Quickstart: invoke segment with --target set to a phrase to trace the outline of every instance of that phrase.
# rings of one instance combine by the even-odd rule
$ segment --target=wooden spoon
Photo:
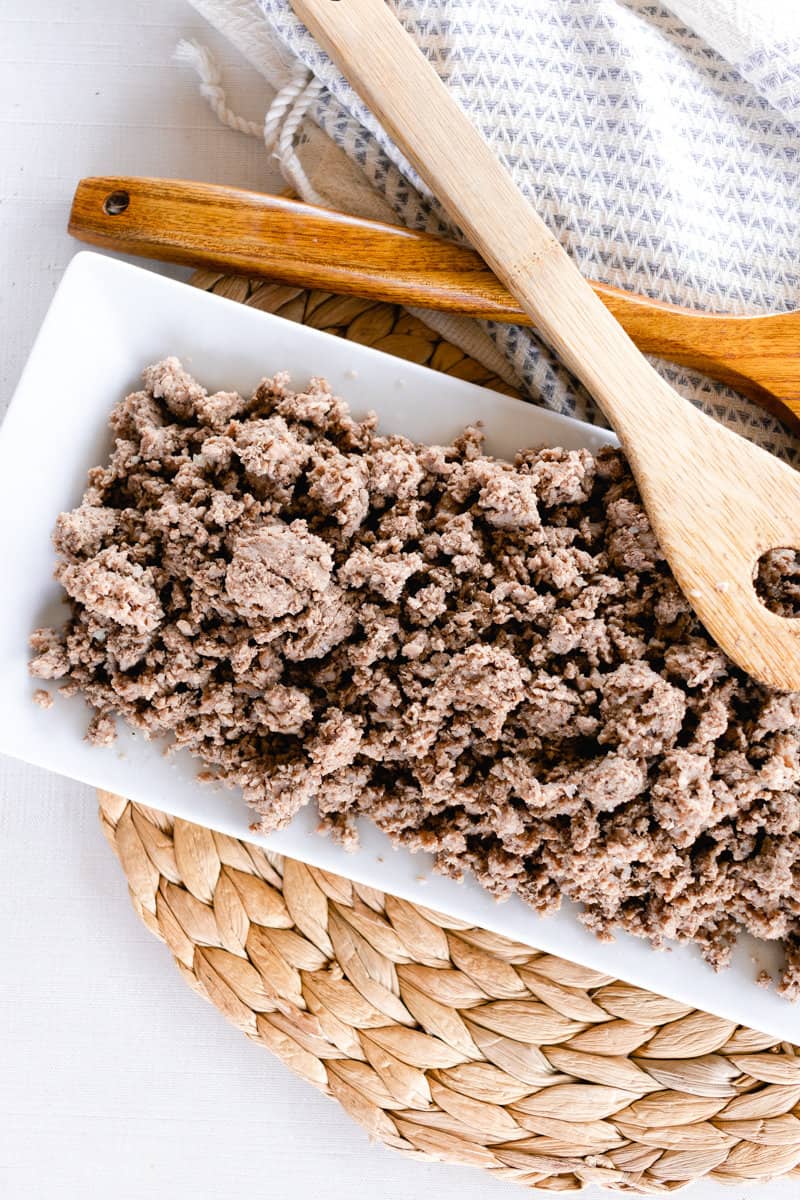
[[[213,268],[294,284],[509,322],[530,324],[532,320],[474,250],[433,236],[316,207],[283,197],[188,181],[123,177],[99,177],[81,180],[76,188],[68,230],[83,241],[131,254]],[[800,312],[745,317],[697,312],[593,282],[592,288],[642,351],[698,370],[737,389],[800,431]]]
[[[768,611],[754,594],[753,577],[759,556],[772,547],[800,547],[800,476],[771,455],[720,426],[680,397],[646,361],[532,208],[383,0],[293,0],[294,10],[334,60],[465,233],[573,373],[584,382],[620,436],[640,488],[653,527],[681,588],[711,635],[735,662],[765,684],[792,690],[800,688],[800,618],[785,619]]]

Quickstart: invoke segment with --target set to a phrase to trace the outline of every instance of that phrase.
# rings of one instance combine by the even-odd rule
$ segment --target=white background
[[[152,938],[131,910],[122,874],[101,834],[91,789],[6,760],[0,760],[0,1195],[6,1200],[138,1200],[158,1193],[180,1200],[251,1197],[406,1200],[435,1191],[439,1200],[521,1196],[517,1186],[495,1182],[472,1170],[415,1164],[374,1145],[338,1108],[241,1035],[183,984],[165,947]],[[233,106],[259,119],[269,98],[262,81],[210,32],[183,0],[0,0],[0,413],[4,410],[53,291],[75,247],[64,231],[72,189],[82,175],[116,173],[182,176],[269,190],[280,186],[259,143],[221,128],[198,96],[191,77],[169,60],[180,36],[204,39],[219,55]],[[782,1200],[797,1195],[797,1182],[730,1190],[702,1184],[689,1191],[693,1199]],[[13,518],[25,519],[23,496]]]

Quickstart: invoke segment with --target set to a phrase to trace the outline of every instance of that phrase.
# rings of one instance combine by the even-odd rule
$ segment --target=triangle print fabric
[[[761,45],[747,57],[748,79],[667,8],[627,0],[391,0],[398,16],[587,277],[698,309],[752,313],[800,307],[800,211],[798,181],[800,165],[800,55],[784,44],[776,58]],[[287,0],[258,0],[278,42],[314,74],[320,86],[309,115],[363,170],[403,224],[457,234],[423,183],[292,12]],[[487,323],[487,328],[534,400],[559,411],[595,420],[587,396],[530,331]],[[795,441],[779,423],[733,391],[685,370],[658,364],[678,389],[731,427],[792,460]]]

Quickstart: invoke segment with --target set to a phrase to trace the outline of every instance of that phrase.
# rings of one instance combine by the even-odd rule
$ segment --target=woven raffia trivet
[[[371,1136],[410,1156],[482,1167],[492,1174],[530,1187],[566,1191],[591,1183],[629,1191],[669,1191],[705,1176],[733,1184],[800,1172],[800,1059],[796,1047],[406,902],[108,794],[100,794],[101,822],[127,876],[133,906],[149,929],[167,943],[185,980],[239,1028],[340,1104]],[[503,391],[509,388],[401,309],[371,302],[199,273],[192,282],[209,290]]]

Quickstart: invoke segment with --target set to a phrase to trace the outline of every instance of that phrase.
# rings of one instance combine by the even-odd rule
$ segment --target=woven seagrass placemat
[[[476,1166],[531,1188],[570,1191],[591,1183],[627,1191],[670,1191],[705,1176],[733,1184],[791,1174],[800,1178],[800,1062],[796,1047],[383,893],[102,792],[99,816],[125,872],[134,907],[149,930],[166,942],[186,982],[242,1030],[339,1103],[374,1138],[407,1155]],[[198,286],[488,386],[508,392],[509,388],[399,307],[199,272],[192,281]]]

